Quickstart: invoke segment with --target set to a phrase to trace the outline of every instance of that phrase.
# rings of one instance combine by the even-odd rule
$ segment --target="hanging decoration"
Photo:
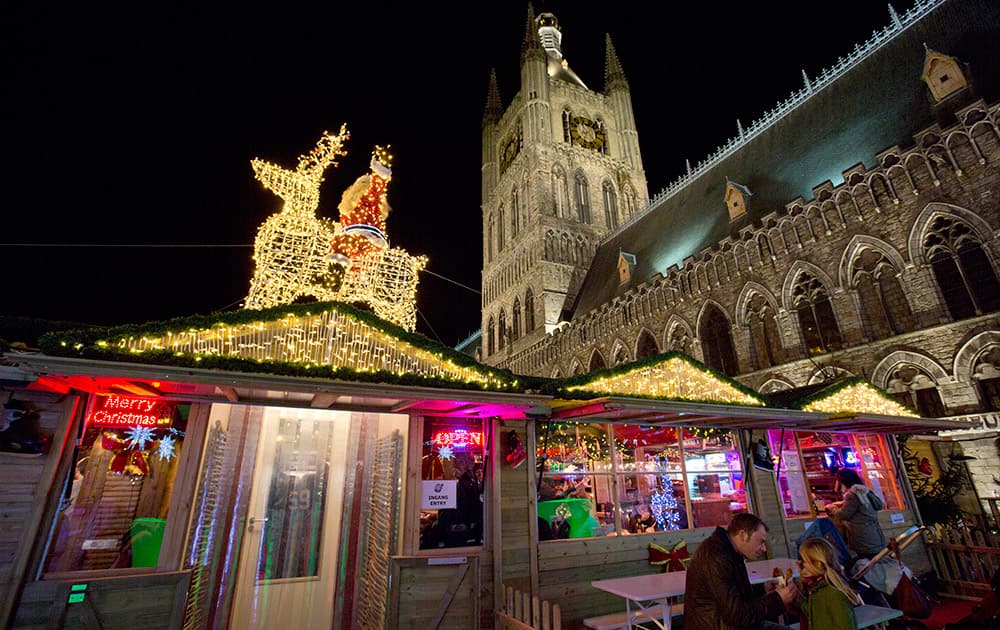
[[[449,446],[443,446],[438,449],[438,456],[442,461],[446,461],[452,459],[454,455],[453,449]]]
[[[176,456],[176,449],[179,439],[183,438],[184,432],[173,427],[154,428],[137,425],[124,430],[105,428],[101,434],[101,444],[102,448],[113,453],[109,465],[109,472],[136,480],[149,475],[149,457],[155,457],[168,463]]]
[[[513,468],[517,468],[524,463],[526,456],[522,441],[515,430],[510,430],[506,435],[506,448],[507,452],[505,456],[505,461]]]
[[[162,437],[157,444],[155,454],[161,459],[168,461],[172,460],[175,455],[175,450],[176,440],[171,436],[167,435]]]
[[[149,427],[139,426],[138,425],[129,429],[125,430],[126,442],[129,448],[134,448],[140,451],[145,450],[147,442],[152,442],[153,438],[153,429]]]

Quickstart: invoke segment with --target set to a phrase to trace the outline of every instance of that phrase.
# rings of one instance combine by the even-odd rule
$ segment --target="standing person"
[[[798,562],[801,570],[798,595],[792,607],[800,616],[800,630],[855,630],[858,628],[853,607],[863,603],[862,598],[848,584],[836,559],[833,545],[824,538],[809,537],[800,545]]]
[[[735,514],[726,530],[720,527],[699,545],[692,558],[686,576],[684,630],[701,630],[779,628],[784,627],[767,621],[782,614],[786,605],[792,602],[796,594],[795,583],[766,593],[759,587],[755,588],[750,583],[745,561],[756,559],[765,549],[768,527],[758,516],[747,513]]]
[[[860,558],[870,559],[882,550],[887,544],[887,540],[878,520],[878,511],[885,507],[880,497],[868,488],[858,473],[850,469],[841,469],[836,476],[837,483],[843,490],[843,501],[827,505],[827,512],[834,520],[845,528],[848,548]]]

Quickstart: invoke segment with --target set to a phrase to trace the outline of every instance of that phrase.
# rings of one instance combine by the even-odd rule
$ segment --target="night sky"
[[[249,161],[256,157],[291,168],[325,130],[350,129],[349,154],[326,172],[318,214],[336,221],[341,192],[365,171],[374,144],[390,144],[395,157],[387,232],[392,244],[430,259],[419,288],[417,331],[452,346],[479,328],[481,257],[480,187],[481,123],[491,67],[496,69],[505,107],[519,88],[519,55],[528,3],[381,3],[329,3],[323,9],[278,2],[262,10],[162,7],[139,3],[114,9],[87,2],[57,9],[46,3],[26,3],[4,9],[2,145],[6,153],[0,251],[3,286],[0,314],[115,325],[236,309],[246,295],[252,272],[252,243],[259,224],[281,208],[281,200],[255,180]],[[563,51],[571,67],[591,89],[603,90],[604,33],[610,33],[630,85],[651,196],[682,174],[686,159],[696,163],[737,133],[737,118],[745,128],[802,85],[802,69],[814,77],[890,21],[888,4],[866,1],[839,2],[835,11],[797,3],[613,3],[569,1],[533,3],[536,11],[554,11],[563,30]],[[902,14],[911,4],[892,5]]]

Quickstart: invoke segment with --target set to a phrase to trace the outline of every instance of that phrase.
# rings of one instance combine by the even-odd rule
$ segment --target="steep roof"
[[[574,317],[581,316],[711,246],[771,212],[783,212],[786,204],[799,197],[810,200],[813,188],[828,180],[837,185],[843,179],[842,172],[861,162],[873,166],[876,154],[892,146],[911,147],[913,133],[935,122],[928,91],[921,79],[926,45],[954,56],[971,67],[978,96],[992,103],[1000,94],[1000,4],[990,0],[948,0],[873,47],[871,53],[844,66],[842,71],[769,125],[749,129],[747,140],[706,168],[696,171],[691,179],[651,202],[651,206],[638,218],[602,243],[584,280],[573,308]],[[731,223],[724,202],[727,177],[753,190],[746,215]],[[636,253],[637,263],[631,282],[619,287],[616,265],[620,249]]]

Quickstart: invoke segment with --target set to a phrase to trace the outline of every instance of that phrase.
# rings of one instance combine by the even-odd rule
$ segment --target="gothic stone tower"
[[[495,74],[491,74],[482,128],[482,208],[483,214],[482,359],[492,365],[543,340],[565,318],[600,241],[647,205],[648,194],[635,125],[630,89],[610,39],[606,37],[605,92],[591,91],[570,68],[561,51],[561,31],[552,13],[535,14],[529,6],[520,64],[521,90],[503,111]]]

